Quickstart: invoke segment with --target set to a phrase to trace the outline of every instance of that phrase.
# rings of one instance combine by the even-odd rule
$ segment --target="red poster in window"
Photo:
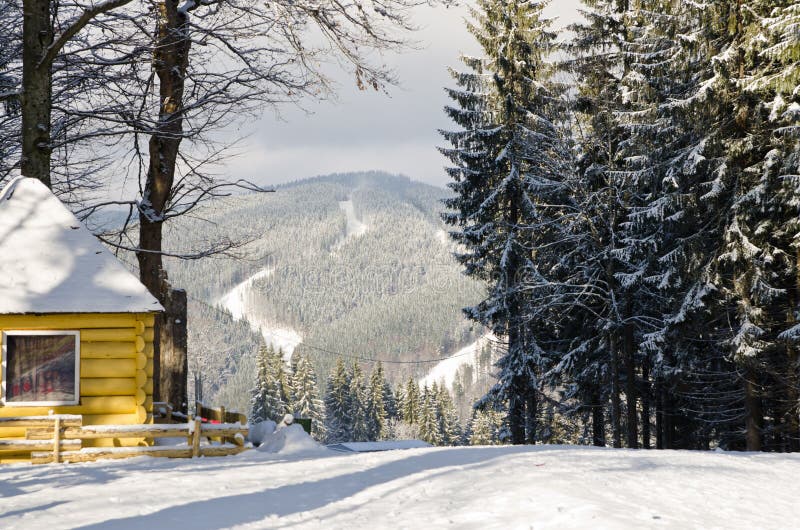
[[[76,402],[76,336],[72,334],[16,334],[7,333],[5,337],[6,341],[5,376],[6,402]]]

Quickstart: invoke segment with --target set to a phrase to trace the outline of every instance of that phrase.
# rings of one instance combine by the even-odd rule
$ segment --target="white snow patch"
[[[266,268],[257,272],[238,284],[217,301],[217,305],[226,309],[232,316],[235,321],[243,319],[250,323],[251,327],[262,335],[266,344],[283,351],[283,357],[285,362],[289,363],[294,350],[302,341],[302,336],[295,330],[289,327],[257,319],[249,314],[248,301],[249,295],[253,285],[258,280],[270,277],[274,272],[274,268]]]
[[[297,431],[287,430],[282,453],[266,453],[254,450],[230,457],[178,460],[145,457],[126,460],[64,465],[0,465],[0,526],[4,529],[120,528],[139,529],[182,527],[195,529],[332,528],[362,529],[391,528],[534,528],[538,529],[593,528],[635,529],[648,528],[793,528],[797,526],[797,478],[800,474],[800,454],[735,453],[688,451],[623,450],[572,446],[508,446],[435,448],[351,454],[322,450],[317,454],[293,453]]]
[[[481,350],[486,346],[497,340],[495,336],[491,333],[486,333],[474,342],[459,350],[433,366],[427,375],[418,381],[421,386],[427,385],[430,386],[434,383],[439,384],[443,381],[448,389],[452,390],[452,386],[458,369],[463,366],[468,365],[473,367],[473,382],[477,381],[478,371],[478,358]]]
[[[319,444],[298,424],[292,424],[287,426],[282,426],[272,433],[264,436],[257,450],[261,452],[271,453],[286,456],[290,455],[295,456],[323,456],[329,453],[329,450]]]
[[[265,438],[274,433],[277,426],[276,422],[270,420],[266,420],[253,424],[249,424],[248,435],[248,440],[257,446],[261,444]]]

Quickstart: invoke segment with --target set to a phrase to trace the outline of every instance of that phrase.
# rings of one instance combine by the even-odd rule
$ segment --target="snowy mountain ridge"
[[[351,363],[355,358],[383,359],[387,376],[394,382],[426,376],[429,363],[416,365],[408,361],[448,356],[475,342],[482,334],[462,315],[462,308],[474,304],[482,295],[482,286],[462,275],[440,217],[447,191],[402,177],[375,172],[318,177],[279,186],[275,194],[256,194],[231,197],[213,202],[198,215],[202,220],[181,219],[170,234],[172,247],[196,247],[198,238],[221,236],[250,241],[243,260],[221,258],[190,263],[168,260],[169,275],[175,286],[188,285],[198,302],[190,305],[190,370],[200,372],[209,380],[204,386],[205,400],[224,399],[225,405],[241,409],[247,406],[255,353],[261,340],[283,350],[287,361],[294,352],[310,355],[319,379],[324,381],[339,354]],[[214,232],[224,225],[227,232]]]

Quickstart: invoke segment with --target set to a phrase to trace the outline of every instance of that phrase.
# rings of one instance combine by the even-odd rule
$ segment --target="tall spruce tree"
[[[250,417],[252,422],[256,423],[266,420],[279,421],[288,410],[287,398],[287,392],[284,373],[283,360],[280,352],[276,352],[272,346],[262,346],[259,350],[256,361],[256,383],[252,392]]]
[[[350,377],[342,359],[338,357],[335,367],[327,379],[327,390],[325,398],[325,420],[326,442],[333,443],[347,441],[352,441],[352,417],[349,379]]]
[[[292,375],[292,403],[291,408],[292,412],[300,417],[311,419],[311,435],[318,440],[325,440],[325,411],[323,401],[319,398],[317,378],[312,364],[307,356],[303,355],[298,358]]]
[[[548,30],[549,24],[541,15],[546,2],[527,0],[508,1],[480,0],[472,13],[475,22],[467,26],[482,48],[485,58],[462,57],[469,72],[450,71],[458,88],[446,90],[455,105],[446,107],[446,113],[462,129],[441,133],[452,147],[440,150],[454,165],[447,170],[453,181],[450,185],[456,196],[444,202],[450,211],[442,217],[455,228],[450,234],[464,251],[456,254],[467,274],[488,283],[488,296],[476,306],[466,309],[467,315],[505,339],[506,351],[497,364],[500,370],[497,384],[487,397],[487,401],[502,402],[507,409],[512,442],[519,443],[532,440],[532,418],[536,418],[536,395],[541,351],[526,324],[525,311],[528,306],[525,276],[537,268],[532,261],[531,240],[536,231],[531,227],[543,217],[536,207],[544,197],[556,190],[564,167],[559,133],[551,113],[558,95],[553,93],[551,80],[552,68],[546,61],[554,46],[554,34]],[[543,222],[537,228],[548,228]]]
[[[420,395],[419,386],[411,376],[406,383],[403,392],[401,403],[401,414],[403,421],[411,425],[415,424],[419,421],[420,413]]]
[[[347,405],[349,410],[351,420],[350,429],[350,437],[351,441],[365,441],[369,440],[370,430],[369,432],[367,413],[366,407],[367,403],[367,387],[365,383],[363,372],[357,362],[354,362],[349,371],[349,388]]]
[[[366,394],[365,412],[366,434],[366,440],[371,441],[378,440],[384,432],[384,428],[387,417],[386,406],[384,399],[384,390],[386,382],[384,378],[382,365],[379,362],[372,372]]]

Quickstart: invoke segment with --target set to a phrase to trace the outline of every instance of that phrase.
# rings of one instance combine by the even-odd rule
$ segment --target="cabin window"
[[[4,331],[2,337],[2,402],[7,405],[20,406],[74,405],[79,403],[79,355],[80,340],[78,331]]]

